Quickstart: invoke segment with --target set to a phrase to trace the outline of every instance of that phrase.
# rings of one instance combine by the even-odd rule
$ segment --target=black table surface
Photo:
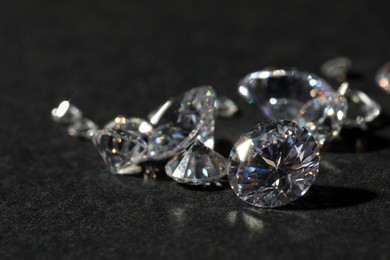
[[[104,258],[227,259],[303,259],[388,259],[390,255],[390,177],[390,101],[390,96],[376,86],[374,80],[376,70],[390,59],[389,1],[136,1],[25,1],[3,0],[0,4],[0,141],[0,259]],[[302,70],[318,73],[322,62],[338,56],[348,56],[354,61],[352,86],[362,89],[382,105],[383,113],[366,131],[350,130],[343,132],[340,139],[323,151],[319,177],[306,196],[285,209],[258,209],[242,203],[227,185],[211,188],[192,188],[177,184],[160,172],[155,180],[140,176],[115,176],[109,173],[92,144],[68,137],[63,129],[51,121],[50,110],[63,99],[70,99],[89,117],[102,125],[118,114],[145,117],[148,112],[169,98],[198,85],[211,84],[219,94],[229,96],[240,104],[241,112],[234,120],[218,119],[216,129],[216,149],[226,155],[238,136],[259,120],[240,99],[236,93],[237,81],[247,73],[269,66],[295,67]]]

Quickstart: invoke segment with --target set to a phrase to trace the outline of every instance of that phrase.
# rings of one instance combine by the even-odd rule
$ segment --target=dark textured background
[[[386,259],[390,257],[390,190],[390,150],[389,131],[390,97],[375,86],[373,79],[376,69],[390,58],[389,1],[213,1],[61,1],[26,1],[2,0],[0,4],[0,141],[0,258],[142,258],[147,257],[173,259],[177,258],[240,259],[303,258]],[[118,114],[146,116],[147,112],[168,98],[199,84],[212,84],[218,92],[239,101],[235,90],[238,79],[250,72],[270,65],[291,66],[318,73],[320,64],[326,60],[340,55],[349,56],[353,61],[357,79],[353,81],[354,86],[363,88],[383,106],[384,114],[367,133],[354,131],[343,134],[344,138],[322,153],[321,175],[306,197],[284,210],[265,210],[252,208],[239,201],[230,189],[189,189],[161,176],[156,180],[145,181],[142,177],[110,175],[91,143],[68,138],[60,127],[51,122],[50,111],[61,99],[69,98],[91,118],[102,125]],[[230,145],[241,133],[256,122],[241,102],[243,113],[236,121],[222,120],[217,121],[217,149],[226,154]],[[365,144],[365,153],[356,153],[355,143]]]

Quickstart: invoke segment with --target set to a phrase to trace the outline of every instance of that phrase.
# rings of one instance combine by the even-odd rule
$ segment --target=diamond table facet
[[[256,207],[276,207],[286,205],[304,195],[312,184],[318,172],[320,158],[319,153],[319,148],[315,139],[309,131],[302,127],[290,121],[279,120],[277,121],[271,121],[258,125],[240,137],[231,152],[228,162],[229,172],[228,177],[231,187],[238,197],[244,201]]]
[[[194,185],[200,185],[214,182],[219,180],[227,174],[227,168],[226,159],[221,155],[214,151],[197,140],[188,150],[182,152],[170,160],[165,167],[167,175],[178,182]]]

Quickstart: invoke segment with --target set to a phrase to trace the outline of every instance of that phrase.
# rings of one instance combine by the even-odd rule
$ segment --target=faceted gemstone
[[[348,58],[344,57],[338,57],[325,62],[321,67],[321,73],[325,76],[331,78],[336,79],[340,81],[345,81],[348,70],[350,69],[352,65],[352,61]]]
[[[338,136],[341,130],[342,126],[340,122],[344,122],[345,117],[347,112],[347,101],[344,97],[337,94],[332,93],[325,96],[320,96],[313,99],[304,104],[299,111],[299,117],[296,117],[294,121],[295,122],[303,126],[311,132],[315,136],[318,143],[320,147],[324,145],[325,141],[333,138]]]
[[[82,112],[76,107],[72,105],[69,101],[62,101],[56,109],[55,107],[52,111],[52,118],[55,122],[63,124],[70,124],[82,119]]]
[[[353,90],[349,88],[349,83],[345,82],[339,87],[338,92],[345,97],[348,103],[348,111],[346,117],[344,121],[344,126],[351,127],[360,127],[365,128],[366,124],[372,121],[379,116],[381,109],[380,105],[368,96],[363,92],[358,90]]]
[[[258,125],[241,136],[232,150],[228,162],[228,166],[230,170],[228,177],[231,187],[238,197],[244,201],[257,207],[276,207],[285,205],[297,199],[305,194],[314,181],[318,171],[320,158],[319,155],[319,148],[315,139],[311,133],[303,127],[289,121],[281,120],[276,121],[271,121]]]
[[[103,159],[110,169],[112,173],[123,174],[138,173],[140,168],[137,164],[146,160],[147,150],[147,143],[141,133],[119,129],[105,129],[97,132],[93,137],[93,141]]]
[[[261,110],[267,119],[284,119],[296,122],[310,129],[318,140],[320,145],[327,141],[337,137],[341,128],[347,109],[347,104],[344,98],[330,87],[330,85],[320,78],[310,74],[293,70],[265,70],[250,74],[240,81],[238,89],[239,93],[247,100],[249,104],[254,104]]]
[[[183,151],[170,160],[165,167],[167,175],[180,183],[184,183],[192,185],[200,185],[218,181],[221,178],[227,174],[227,170],[226,159],[221,155],[211,149],[203,144],[197,139],[194,144],[187,150]]]
[[[192,89],[186,92],[181,96],[167,101],[155,111],[149,114],[148,118],[155,127],[153,133],[149,139],[149,143],[150,153],[153,159],[162,159],[172,157],[182,150],[186,148],[192,143],[194,138],[197,138],[209,147],[213,147],[214,143],[214,130],[216,111],[215,106],[216,94],[211,86],[205,86]]]
[[[109,129],[120,129],[128,131],[133,131],[138,132],[142,134],[147,135],[151,134],[153,130],[153,126],[147,121],[143,119],[134,117],[128,118],[127,118],[123,116],[117,116],[115,119],[106,124],[104,128]]]
[[[390,93],[390,62],[388,62],[380,69],[378,71],[376,75],[376,81],[379,87],[380,87],[386,91],[386,92]]]
[[[161,160],[169,158],[175,156],[179,152],[185,149],[192,144],[197,137],[202,125],[203,124],[199,124],[194,130],[187,130],[177,125],[174,125],[170,123],[166,123],[156,128],[153,132],[149,137],[148,142],[149,153],[149,157],[155,160]]]
[[[92,121],[91,120],[86,118],[81,118],[83,119],[78,120],[70,125],[69,125],[68,129],[68,133],[70,136],[83,138],[84,139],[91,139],[94,133],[94,132],[98,130],[98,126]]]
[[[234,116],[238,111],[238,106],[230,99],[224,96],[222,96],[217,98],[216,103],[217,112],[218,116],[225,118],[230,118]]]
[[[214,140],[215,120],[217,111],[215,107],[216,100],[217,96],[214,90],[211,86],[205,86],[203,87],[194,88],[184,93],[179,110],[179,121],[183,124],[189,124],[189,126],[193,127],[202,123],[203,122],[202,127],[198,136],[198,139],[208,147],[213,148],[214,146]]]

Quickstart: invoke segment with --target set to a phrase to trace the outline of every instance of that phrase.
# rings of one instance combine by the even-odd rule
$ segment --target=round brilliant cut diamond
[[[259,207],[276,207],[288,204],[292,201],[297,199],[305,194],[314,181],[318,171],[320,158],[319,153],[319,148],[315,139],[309,131],[293,122],[282,120],[271,121],[258,125],[240,137],[231,152],[228,162],[228,166],[230,170],[228,177],[231,187],[238,197],[249,204]]]

